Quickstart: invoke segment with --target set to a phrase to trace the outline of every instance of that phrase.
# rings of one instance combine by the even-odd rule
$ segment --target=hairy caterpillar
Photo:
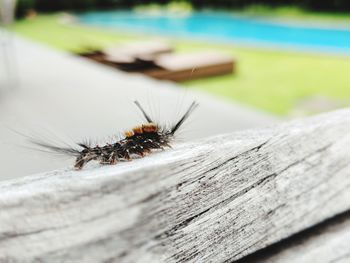
[[[160,125],[156,124],[146,112],[138,101],[134,101],[135,104],[142,113],[147,122],[124,133],[124,137],[120,140],[113,143],[102,146],[101,147],[97,145],[93,147],[85,143],[77,143],[77,145],[83,149],[81,150],[69,147],[60,147],[45,143],[40,141],[32,140],[33,143],[43,149],[54,152],[76,157],[74,168],[78,170],[82,169],[84,165],[91,161],[97,161],[101,164],[115,164],[120,161],[125,161],[132,160],[133,156],[141,156],[141,157],[155,149],[164,149],[164,147],[171,147],[170,144],[173,139],[175,134],[199,104],[193,102],[182,117],[172,126]]]

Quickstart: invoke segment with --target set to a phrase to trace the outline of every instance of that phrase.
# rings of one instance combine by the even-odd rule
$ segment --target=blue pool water
[[[137,12],[125,11],[108,12],[91,12],[80,14],[79,17],[80,22],[91,25],[100,26],[126,31],[134,30],[149,33],[161,34],[176,37],[188,37],[219,41],[229,41],[262,45],[267,45],[279,47],[287,47],[307,49],[322,51],[338,52],[350,54],[350,28],[326,28],[302,25],[298,24],[290,24],[267,21],[217,12],[195,12],[188,15],[152,14],[145,14]]]

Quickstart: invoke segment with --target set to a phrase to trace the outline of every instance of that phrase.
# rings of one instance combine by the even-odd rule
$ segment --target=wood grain
[[[310,228],[280,242],[250,255],[236,262],[239,263],[287,263],[291,262],[306,263],[310,262],[325,263],[333,263],[350,262],[350,211],[347,211]]]
[[[285,124],[269,129],[247,131],[219,136],[188,144],[176,145],[174,149],[154,154],[142,159],[107,167],[92,166],[82,171],[58,171],[0,183],[0,260],[18,261],[87,262],[231,262],[272,244],[335,215],[350,209],[350,110],[339,111]]]

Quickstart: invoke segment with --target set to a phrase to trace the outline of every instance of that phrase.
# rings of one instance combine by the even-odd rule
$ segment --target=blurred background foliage
[[[195,8],[216,8],[220,9],[224,8],[241,9],[256,5],[261,5],[273,7],[286,6],[295,6],[306,10],[319,11],[327,11],[346,12],[350,11],[350,0],[270,0],[217,0],[213,1],[201,0],[181,0],[177,1],[171,0],[61,0],[57,1],[49,0],[18,0],[17,16],[23,16],[28,9],[34,9],[38,11],[47,12],[63,10],[78,10],[101,9],[114,7],[123,8],[129,8],[137,5],[158,4],[167,4],[171,2],[179,2],[191,4]]]

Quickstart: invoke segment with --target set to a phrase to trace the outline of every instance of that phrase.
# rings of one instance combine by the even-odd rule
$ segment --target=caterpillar
[[[40,148],[50,152],[58,153],[75,157],[74,169],[78,170],[82,169],[85,165],[91,161],[96,161],[103,165],[114,165],[121,161],[130,161],[136,156],[144,157],[147,154],[151,153],[152,150],[163,149],[166,147],[171,148],[171,143],[174,139],[174,135],[197,107],[199,105],[194,100],[182,117],[173,125],[160,125],[153,121],[151,117],[146,112],[138,101],[133,101],[142,114],[146,121],[145,123],[135,127],[125,132],[123,138],[113,143],[109,143],[102,146],[97,145],[93,147],[86,143],[77,143],[76,147],[80,147],[80,149],[69,147],[60,147],[37,140],[32,140],[30,141]]]

